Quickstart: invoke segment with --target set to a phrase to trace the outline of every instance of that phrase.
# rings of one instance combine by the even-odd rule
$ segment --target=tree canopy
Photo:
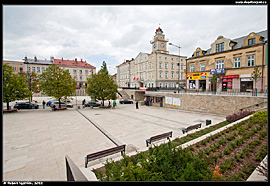
[[[108,71],[107,66],[105,61],[103,61],[100,71],[102,71],[106,73],[107,75],[108,73]]]
[[[114,100],[116,99],[117,87],[118,87],[114,82],[112,76],[105,72],[101,70],[96,74],[93,74],[92,76],[88,78],[88,88],[87,86],[86,92],[91,98],[96,100],[97,99],[102,100],[102,104],[104,107],[104,100],[110,100],[110,99]]]
[[[19,75],[15,73],[12,67],[6,64],[3,64],[3,102],[6,102],[7,104],[7,109],[9,109],[9,102],[13,102],[12,101],[24,99],[31,96],[31,92],[29,90],[24,77]]]
[[[45,94],[46,94],[55,98],[59,101],[59,107],[61,107],[60,101],[62,98],[66,99],[74,94],[76,90],[76,82],[71,76],[69,72],[63,69],[56,65],[51,65],[47,70],[40,75],[40,89],[44,95]]]

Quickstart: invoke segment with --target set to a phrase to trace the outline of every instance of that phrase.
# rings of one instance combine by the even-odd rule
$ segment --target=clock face
[[[155,43],[153,47],[156,48],[156,44]]]
[[[161,47],[163,48],[164,47],[164,43],[161,43]]]

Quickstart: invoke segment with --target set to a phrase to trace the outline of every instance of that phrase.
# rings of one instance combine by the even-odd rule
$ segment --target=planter
[[[97,106],[100,108],[111,108],[111,106]]]

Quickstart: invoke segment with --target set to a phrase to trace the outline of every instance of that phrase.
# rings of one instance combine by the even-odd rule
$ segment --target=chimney
[[[34,61],[37,61],[37,57],[35,55],[34,57]]]
[[[81,59],[81,62],[83,62],[83,59]]]
[[[62,60],[63,62],[63,58],[62,56]]]

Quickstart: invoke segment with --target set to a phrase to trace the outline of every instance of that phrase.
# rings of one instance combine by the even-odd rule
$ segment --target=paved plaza
[[[121,105],[117,100],[117,105],[116,109],[84,108],[79,109],[80,113],[74,108],[70,108],[67,110],[53,111],[48,107],[43,110],[41,104],[39,109],[33,110],[20,110],[14,113],[7,113],[3,114],[3,179],[11,181],[16,180],[41,181],[66,181],[65,155],[69,155],[76,165],[83,169],[84,165],[84,158],[87,154],[113,147],[116,145],[109,139],[88,120],[85,117],[96,123],[105,133],[110,135],[118,143],[127,145],[127,152],[132,152],[136,150],[141,150],[146,148],[145,140],[152,136],[166,132],[173,131],[173,138],[183,135],[181,129],[193,124],[200,123],[205,127],[205,120],[210,119],[215,124],[225,120],[225,116],[213,115],[207,113],[191,112],[174,109],[169,109],[154,107],[141,106],[137,110],[135,104],[127,105]],[[39,105],[43,99],[48,100],[48,98],[37,98]],[[77,102],[80,103],[84,98],[80,97]],[[71,102],[75,103],[75,99]],[[120,156],[119,152],[116,156]],[[85,99],[88,101],[89,97]]]

